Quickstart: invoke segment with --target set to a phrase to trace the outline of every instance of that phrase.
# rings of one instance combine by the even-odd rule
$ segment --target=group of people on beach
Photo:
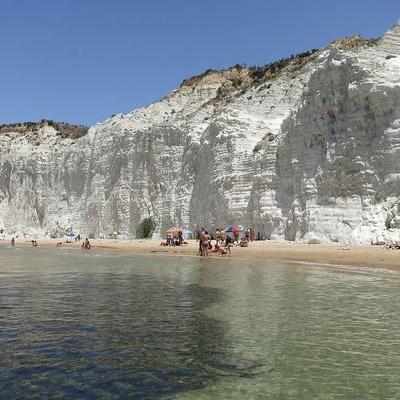
[[[231,254],[231,249],[235,244],[241,247],[248,247],[251,239],[252,235],[251,229],[244,229],[244,236],[240,237],[240,230],[233,230],[233,236],[229,235],[226,231],[221,228],[217,228],[214,235],[210,235],[203,226],[198,232],[197,238],[199,242],[199,256],[208,256],[209,252],[215,253],[219,255]],[[212,240],[215,240],[215,244],[213,247]]]
[[[33,247],[37,247],[38,245],[37,241],[35,240],[31,240],[30,242]],[[11,246],[15,246],[15,239],[13,236],[11,239],[10,245],[11,243]]]
[[[254,240],[254,236],[252,230],[248,228],[239,230],[237,227],[230,228],[226,230],[221,228],[217,228],[214,233],[210,235],[203,226],[197,231],[196,238],[199,243],[199,256],[208,256],[210,252],[219,255],[231,254],[231,248],[235,245],[242,247],[248,247],[251,240]],[[167,234],[165,242],[161,242],[160,246],[180,246],[189,244],[184,239],[181,228],[177,229],[175,227],[175,231],[171,233],[171,231]],[[81,248],[84,250],[88,250],[92,248],[89,240],[87,237],[82,243]],[[37,240],[31,240],[31,245],[37,247],[38,245]],[[15,239],[14,236],[11,240],[11,246],[15,246]],[[75,242],[80,241],[80,235],[75,236]],[[61,247],[64,242],[58,242],[55,246]],[[73,243],[68,238],[67,243]],[[215,239],[215,244],[211,243]]]
[[[167,234],[166,236],[166,240],[160,243],[160,246],[178,246],[187,245],[188,243],[184,240],[182,231],[177,231],[176,233],[172,234]]]
[[[238,227],[234,226],[227,229],[218,228],[211,234],[202,227],[195,233],[195,238],[199,243],[198,254],[201,256],[206,256],[210,253],[220,255],[231,254],[231,248],[235,245],[242,247],[248,247],[251,240],[254,240],[254,235],[251,229],[243,229],[243,227]],[[161,242],[159,246],[181,246],[189,243],[184,240],[183,233],[183,229],[176,227],[168,230],[166,236],[166,240]],[[192,234],[191,230],[186,233]],[[215,239],[215,244],[211,243]]]
[[[207,231],[202,227],[198,236],[199,246],[199,256],[208,256],[209,252],[215,253],[219,255],[224,255],[232,252],[230,249],[232,245],[230,242],[230,237],[224,240],[221,236],[215,237],[216,242],[213,248],[212,243],[212,238]],[[219,233],[220,231],[217,229]]]
[[[89,249],[91,249],[91,245],[88,239],[89,238],[86,238],[81,247],[86,250]],[[31,240],[30,242],[33,247],[38,247],[38,245],[37,240]],[[11,246],[15,246],[16,242],[14,237],[12,237],[11,240]],[[62,242],[58,242],[56,245],[56,247],[61,247],[63,243]],[[72,242],[68,242],[66,243],[70,243]]]

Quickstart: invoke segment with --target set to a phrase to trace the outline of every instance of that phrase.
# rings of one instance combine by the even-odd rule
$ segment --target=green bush
[[[262,148],[262,147],[261,143],[257,143],[253,149],[253,153],[255,154],[259,152]]]
[[[151,238],[156,228],[156,224],[154,220],[150,217],[147,217],[140,222],[136,230],[136,237],[140,239],[145,238]]]

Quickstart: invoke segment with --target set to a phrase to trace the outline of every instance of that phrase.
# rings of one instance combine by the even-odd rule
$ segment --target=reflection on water
[[[162,398],[197,399],[245,398],[262,399],[393,399],[400,393],[400,318],[398,310],[400,274],[388,271],[335,268],[277,263],[246,264],[242,261],[150,256],[133,257],[110,254],[83,253],[64,249],[0,248],[0,392],[3,398],[66,398],[105,399],[122,398],[143,399]]]

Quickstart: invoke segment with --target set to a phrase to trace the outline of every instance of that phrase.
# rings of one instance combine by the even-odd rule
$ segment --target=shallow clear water
[[[0,398],[105,399],[123,398],[136,399],[170,398],[178,399],[398,399],[400,395],[400,315],[399,310],[400,274],[394,271],[302,265],[271,262],[248,263],[243,260],[186,258],[163,256],[125,256],[109,253],[83,252],[67,249],[15,248],[0,247]]]

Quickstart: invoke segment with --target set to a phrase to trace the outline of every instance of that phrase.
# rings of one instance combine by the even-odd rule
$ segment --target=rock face
[[[220,72],[210,71],[186,81],[166,98],[125,115],[119,114],[90,128],[87,134],[80,130],[66,132],[57,125],[40,123],[35,131],[8,126],[0,128],[0,226],[9,234],[30,234],[58,237],[70,227],[90,236],[106,236],[116,229],[127,237],[133,237],[142,218],[152,216],[157,223],[157,234],[161,234],[174,223],[192,229],[203,225],[211,228],[239,222],[263,233],[269,238],[315,242],[368,243],[400,238],[400,25],[398,24],[379,40],[365,40],[355,37],[335,42],[324,49],[304,54],[261,68],[245,68],[238,66]]]

